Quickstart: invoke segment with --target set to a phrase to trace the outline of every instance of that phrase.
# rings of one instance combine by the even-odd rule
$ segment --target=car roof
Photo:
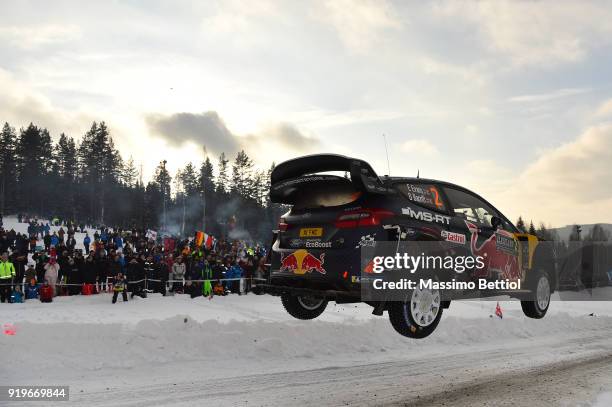
[[[450,182],[439,180],[426,178],[414,177],[393,177],[384,175],[381,179],[384,183],[409,182],[416,183],[416,182],[421,183],[433,183],[464,190],[479,196],[479,195],[465,187]]]
[[[461,190],[476,196],[494,209],[501,214],[504,219],[508,222],[515,228],[514,224],[498,209],[492,204],[487,200],[480,195],[473,191],[469,189],[459,185],[450,182],[433,179],[424,178],[416,177],[393,177],[384,175],[381,179],[384,184],[388,185],[400,182],[413,183],[428,183],[435,184]]]

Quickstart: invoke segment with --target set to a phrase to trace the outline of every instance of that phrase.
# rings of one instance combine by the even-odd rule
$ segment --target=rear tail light
[[[287,231],[289,225],[285,222],[285,218],[283,218],[281,217],[279,221],[278,227],[279,231],[283,232]]]
[[[362,209],[360,210],[348,212],[341,215],[336,219],[335,224],[336,228],[353,228],[367,226],[373,226],[380,225],[383,219],[391,217],[395,215],[392,211],[381,209]]]

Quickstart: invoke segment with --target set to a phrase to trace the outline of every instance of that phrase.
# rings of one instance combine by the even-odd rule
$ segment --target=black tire
[[[327,306],[328,301],[321,299],[310,297],[304,297],[287,294],[282,294],[281,299],[283,306],[288,313],[295,318],[303,320],[308,320],[316,318],[323,313]]]
[[[421,339],[430,335],[436,328],[441,318],[443,311],[443,305],[439,303],[437,313],[433,320],[425,325],[423,322],[417,323],[411,309],[410,302],[392,301],[388,310],[390,322],[395,330],[403,336],[415,339]],[[410,292],[408,298],[412,298],[412,292]]]
[[[550,276],[544,271],[536,271],[530,280],[529,286],[531,299],[521,301],[521,306],[525,316],[535,319],[542,319],[546,314],[550,304],[551,286]],[[548,287],[548,293],[546,302],[542,296],[545,296],[546,287]],[[541,291],[537,291],[540,287]]]

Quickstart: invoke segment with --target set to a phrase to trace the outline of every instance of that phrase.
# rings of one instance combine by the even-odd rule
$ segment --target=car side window
[[[491,220],[493,216],[501,217],[500,214],[489,205],[474,195],[468,193],[454,188],[445,187],[444,190],[455,213],[455,216],[459,217],[471,222],[488,227],[492,227]]]
[[[445,212],[447,209],[439,189],[436,185],[424,183],[400,183],[395,185],[402,195],[415,204],[431,209]]]

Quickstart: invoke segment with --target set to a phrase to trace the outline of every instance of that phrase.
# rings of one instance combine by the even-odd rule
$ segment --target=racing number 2
[[[435,206],[438,208],[442,208],[443,206],[443,204],[440,199],[438,190],[434,186],[430,187],[430,190],[434,196],[434,198]]]

